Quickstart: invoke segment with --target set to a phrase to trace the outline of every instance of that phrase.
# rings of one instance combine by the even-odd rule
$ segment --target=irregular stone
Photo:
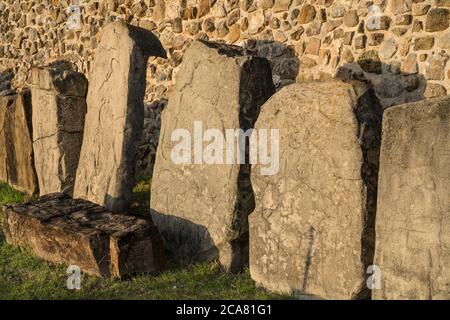
[[[337,19],[335,20],[331,20],[327,21],[325,25],[326,25],[326,32],[328,33],[334,30],[343,24],[341,19]]]
[[[132,189],[134,185],[134,172],[137,150],[137,144],[142,133],[144,113],[143,99],[145,94],[147,61],[150,55],[166,58],[166,54],[159,41],[151,32],[117,21],[104,26],[94,60],[89,85],[89,91],[87,99],[88,109],[82,147],[76,177],[74,196],[102,205],[112,211],[121,211],[126,209],[131,199]]]
[[[292,1],[293,0],[275,0],[273,8],[272,7],[273,12],[277,13],[278,12],[286,11],[288,10],[290,5]]]
[[[423,29],[423,23],[424,22],[415,20],[413,24],[412,32],[421,32]]]
[[[449,56],[447,55],[438,54],[430,57],[426,66],[425,71],[425,75],[428,80],[444,80],[444,72]]]
[[[313,21],[316,15],[316,11],[313,5],[306,4],[301,7],[299,15],[298,20],[300,24],[306,24]]]
[[[413,19],[412,15],[408,14],[410,15],[404,15],[396,16],[395,19],[395,24],[398,25],[409,25],[411,24]]]
[[[381,45],[379,52],[381,59],[386,60],[390,59],[397,51],[398,46],[394,38],[390,38]]]
[[[411,44],[411,38],[409,37],[405,37],[401,42],[398,49],[398,52],[400,56],[406,56],[409,52]],[[409,62],[413,62],[412,60]],[[412,55],[411,59],[413,57]]]
[[[393,34],[397,36],[398,37],[400,37],[404,35],[408,31],[407,28],[400,27],[396,27],[391,30]]]
[[[450,120],[450,96],[442,97],[389,108],[383,114],[383,133],[381,150],[376,227],[376,249],[374,263],[381,271],[381,288],[373,291],[373,299],[424,299],[449,300],[448,279],[450,279],[450,251],[446,248],[450,247],[450,224],[448,218],[448,187],[450,183],[449,171],[450,163],[449,149],[450,133],[448,124]]]
[[[330,15],[334,18],[338,18],[343,17],[346,11],[343,5],[339,4],[336,2],[334,2],[332,6],[330,8]]]
[[[257,284],[274,291],[330,299],[345,299],[367,297],[365,271],[372,258],[374,247],[374,224],[376,205],[376,192],[382,109],[373,91],[369,90],[361,83],[345,83],[338,80],[292,84],[279,90],[263,107],[255,129],[279,129],[279,172],[273,175],[262,175],[260,170],[266,166],[259,163],[252,167],[251,177],[256,201],[256,210],[249,216],[250,232],[250,274]]]
[[[317,62],[314,60],[305,56],[302,56],[300,62],[301,69],[306,69],[314,67],[317,65]]]
[[[208,14],[209,14],[210,10],[210,1],[208,0],[200,0],[199,4],[198,17],[199,18],[200,18]]]
[[[435,3],[436,1],[436,6],[441,7],[450,7],[450,0],[436,0]]]
[[[346,48],[348,49],[345,49],[342,55],[343,60],[347,62],[347,63],[351,63],[354,62],[354,57],[350,49]]]
[[[429,11],[426,17],[425,24],[425,31],[430,32],[436,32],[446,30],[449,26],[450,15],[448,9],[440,8],[434,8]]]
[[[216,1],[214,5],[211,9],[211,12],[212,16],[219,18],[222,18],[226,17],[227,13],[227,11],[223,3],[223,1]]]
[[[239,22],[240,16],[240,10],[238,9],[236,9],[234,10],[228,14],[227,21],[227,25],[230,26],[234,25],[238,20]]]
[[[355,38],[355,49],[364,49],[366,45],[367,39],[368,38],[364,35],[362,35]]]
[[[353,27],[358,25],[359,21],[358,15],[356,10],[350,10],[350,11],[346,13],[343,19],[343,22],[346,27]]]
[[[439,48],[450,50],[450,33],[445,33],[439,38],[437,44]]]
[[[227,36],[227,42],[232,44],[239,40],[240,36],[240,26],[236,24],[233,25],[229,27],[229,32]]]
[[[0,97],[0,180],[6,182],[18,190],[31,195],[38,191],[38,184],[34,164],[34,160],[32,136],[32,125],[31,121],[32,117],[31,99],[29,90],[21,93],[13,94]]]
[[[286,80],[295,80],[297,75],[299,71],[300,63],[297,58],[282,58],[278,59],[274,60],[276,61],[272,61],[273,67],[272,66],[272,71],[274,75],[279,75],[281,79]]]
[[[173,32],[177,33],[181,33],[183,30],[182,19],[180,17],[176,17],[173,21]],[[152,30],[150,29],[149,29],[147,30]]]
[[[407,12],[408,12],[411,10],[412,0],[391,0],[388,2],[390,6],[389,7],[390,11],[395,14],[401,14]]]
[[[102,207],[91,202],[79,199],[75,200],[64,194],[58,193],[47,195],[23,204],[14,204],[3,206],[3,226],[6,240],[9,244],[30,248],[38,257],[51,262],[78,266],[84,272],[91,275],[106,277],[121,277],[137,273],[147,272],[152,273],[161,271],[165,267],[164,249],[159,233],[149,217],[140,217],[113,213]]]
[[[39,191],[41,195],[57,192],[63,192],[71,195],[73,191],[76,173],[83,136],[84,121],[86,109],[87,80],[83,74],[73,71],[69,65],[64,63],[58,63],[45,67],[32,69],[31,79],[32,115],[33,143],[35,167],[39,185]]]
[[[373,50],[372,50],[364,52],[360,55],[358,59],[358,63],[362,69],[366,72],[371,73],[381,74],[382,72],[382,65],[379,57],[377,51]]]
[[[11,81],[13,80],[14,76],[14,74],[12,70],[6,70],[2,72],[0,72],[0,97],[4,96],[8,94],[12,93],[11,86]]]
[[[353,38],[354,36],[354,32],[352,31],[350,32],[345,32],[344,36],[344,40],[343,44],[346,45],[351,45],[352,43]]]
[[[321,40],[318,38],[311,38],[309,41],[307,46],[306,47],[305,53],[308,54],[314,55],[318,55],[321,43]]]
[[[264,10],[267,10],[272,8],[274,4],[274,0],[256,0],[258,4],[259,7]]]
[[[304,28],[301,26],[298,27],[300,28],[295,29],[291,34],[290,36],[292,40],[300,40],[301,37],[304,32]]]
[[[439,84],[435,83],[428,82],[427,85],[424,95],[427,98],[432,98],[439,97],[447,95],[447,91],[445,87]]]
[[[387,16],[383,16],[379,17],[373,17],[367,21],[366,26],[368,31],[383,30],[388,30],[390,27],[392,20]]]
[[[371,46],[376,46],[382,43],[384,39],[384,34],[382,33],[372,33],[371,35],[370,33],[369,44]]]
[[[264,26],[264,22],[265,22],[263,11],[259,10],[249,14],[248,19],[249,24],[248,29],[247,31],[251,34],[255,34],[259,32]]]
[[[432,6],[427,3],[413,3],[412,8],[412,14],[415,16],[421,16],[427,14],[427,13],[431,7]]]
[[[413,74],[418,73],[418,69],[417,56],[415,53],[410,53],[402,64],[401,67],[401,72],[407,74]]]
[[[376,85],[375,86],[375,91],[378,97],[381,98],[394,98],[399,97],[402,93],[404,89],[404,85],[400,78],[398,77],[394,77],[389,74],[385,74],[387,75],[381,75],[380,82]]]
[[[176,77],[175,86],[168,104],[162,115],[162,127],[152,181],[151,200],[151,209],[153,218],[160,231],[167,248],[174,257],[208,261],[217,259],[225,269],[234,272],[241,270],[248,259],[248,229],[247,216],[253,209],[253,198],[250,185],[248,164],[238,164],[236,158],[232,155],[230,164],[225,164],[223,144],[215,145],[217,151],[213,151],[211,144],[202,143],[198,131],[216,128],[215,135],[224,135],[226,129],[240,129],[247,130],[253,126],[261,106],[274,91],[270,66],[266,59],[253,56],[246,56],[241,47],[198,41],[194,41],[186,51]],[[190,140],[196,144],[193,155]],[[172,135],[178,130],[177,139]],[[228,143],[233,143],[234,135]]]
[[[421,50],[429,50],[433,48],[434,44],[434,37],[430,36],[426,36],[424,37],[416,38],[414,44],[414,50],[418,51]]]

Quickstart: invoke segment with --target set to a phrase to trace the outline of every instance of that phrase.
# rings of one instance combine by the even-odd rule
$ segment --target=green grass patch
[[[0,300],[11,299],[170,299],[280,299],[289,297],[272,294],[261,288],[256,287],[247,270],[241,274],[235,275],[221,272],[219,266],[214,263],[185,263],[177,261],[169,261],[169,269],[157,275],[136,275],[126,280],[96,278],[91,276],[82,275],[81,290],[69,290],[66,285],[67,277],[66,266],[46,262],[39,259],[26,249],[8,245],[5,240],[3,235],[0,231]],[[141,181],[134,190],[134,198],[131,210],[136,213],[143,214],[149,214],[149,199],[150,181]],[[0,182],[0,206],[7,203],[25,201],[28,197]]]

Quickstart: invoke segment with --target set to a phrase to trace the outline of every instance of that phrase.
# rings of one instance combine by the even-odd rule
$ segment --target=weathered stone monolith
[[[127,208],[131,199],[132,189],[134,185],[134,172],[137,149],[143,126],[144,110],[143,100],[146,86],[146,67],[149,56],[166,57],[165,52],[160,42],[151,32],[118,21],[107,25],[103,30],[95,56],[90,78],[87,102],[88,106],[88,112],[86,116],[83,144],[76,179],[74,197],[86,199],[104,206],[113,211],[121,211]]]
[[[447,96],[389,108],[385,112],[383,118],[383,135],[381,148],[376,227],[376,250],[374,263],[381,273],[380,289],[373,291],[373,299],[437,299],[450,300],[450,294],[450,96]]]
[[[242,48],[200,41],[192,43],[184,55],[183,62],[177,75],[174,90],[167,106],[162,114],[162,125],[152,181],[151,204],[153,218],[159,229],[169,251],[176,257],[194,259],[206,261],[218,259],[224,268],[233,272],[239,271],[248,260],[248,215],[253,209],[254,205],[249,176],[249,165],[237,163],[236,149],[231,151],[231,161],[226,160],[225,141],[226,130],[247,129],[252,128],[258,116],[261,106],[274,92],[270,66],[266,59],[244,55]],[[231,135],[226,142],[236,145],[236,137]],[[180,143],[184,144],[187,150],[178,154]],[[211,150],[211,142],[215,140],[216,151]],[[206,134],[196,132],[202,131]]]
[[[16,189],[31,195],[38,191],[38,186],[34,164],[32,136],[32,120],[31,99],[29,91],[24,91],[20,93],[13,93],[0,97],[0,180],[6,182]]]
[[[63,192],[72,195],[83,136],[84,120],[86,109],[87,80],[83,74],[73,71],[66,63],[56,63],[46,67],[32,69],[32,85],[31,89],[32,99],[32,113],[34,157],[39,186],[40,195],[58,192]]]
[[[290,85],[280,90],[263,107],[254,130],[266,128],[279,131],[279,172],[273,175],[262,175],[260,170],[266,166],[259,163],[252,167],[251,180],[255,195],[256,208],[249,218],[250,230],[250,269],[252,278],[260,285],[274,291],[308,297],[335,299],[366,298],[368,294],[366,287],[366,267],[372,263],[374,248],[374,223],[376,207],[376,195],[382,109],[373,91],[362,83],[356,82],[345,83],[337,80]]]
[[[78,266],[84,272],[92,275],[108,277],[120,277],[136,273],[146,272],[151,273],[160,271],[165,265],[165,260],[163,244],[158,231],[152,222],[150,217],[142,217],[113,213],[105,208],[91,202],[80,199],[73,199],[64,194],[58,193],[44,196],[24,204],[14,204],[6,205],[3,209],[3,224],[5,237],[9,244],[30,248],[39,257],[48,261]]]

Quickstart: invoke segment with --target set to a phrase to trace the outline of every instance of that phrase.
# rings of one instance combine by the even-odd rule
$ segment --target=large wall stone
[[[164,248],[157,229],[149,218],[113,213],[106,209],[91,202],[80,199],[73,199],[65,194],[58,193],[47,195],[23,204],[11,204],[3,207],[3,225],[6,241],[10,244],[29,248],[39,257],[48,261],[78,266],[85,273],[97,276],[110,277],[121,277],[143,272],[152,273],[161,271],[165,266]]]
[[[290,85],[282,89],[264,104],[255,129],[279,129],[279,173],[268,176],[261,175],[261,170],[265,165],[258,164],[252,167],[251,179],[256,201],[256,208],[249,218],[250,230],[250,270],[252,278],[259,284],[270,290],[329,299],[368,298],[365,282],[366,267],[372,263],[374,248],[374,223],[376,207],[376,195],[382,109],[373,91],[360,82],[345,83],[337,80]]]
[[[383,136],[381,149],[378,200],[378,209],[376,227],[376,251],[374,264],[381,269],[381,289],[373,291],[373,298],[378,299],[450,299],[450,185],[450,96],[389,108],[385,112],[383,118]]]
[[[166,53],[158,39],[149,31],[128,25],[119,20],[104,27],[96,53],[89,85],[89,91],[87,99],[88,109],[86,116],[83,144],[76,176],[74,197],[86,199],[104,206],[113,211],[122,211],[128,207],[131,197],[134,180],[136,157],[139,140],[143,129],[144,107],[143,101],[146,84],[145,80],[147,61],[150,56],[166,57]]]
[[[269,63],[266,59],[245,55],[242,48],[199,41],[193,43],[185,54],[173,93],[166,108],[162,114],[162,125],[151,190],[151,207],[154,221],[160,230],[167,247],[172,254],[178,257],[205,260],[219,259],[224,268],[231,271],[239,271],[248,259],[248,226],[247,217],[254,205],[249,179],[249,165],[238,164],[236,159],[226,165],[223,158],[212,164],[205,164],[204,159],[196,160],[192,153],[188,160],[191,163],[175,163],[171,156],[173,149],[177,143],[171,137],[175,129],[185,129],[191,137],[193,142],[206,148],[207,142],[201,142],[202,137],[194,136],[194,121],[204,129],[218,129],[220,134],[225,134],[226,129],[247,129],[252,128],[262,105],[274,91]]]
[[[32,85],[31,89],[32,99],[33,146],[35,163],[39,186],[40,195],[58,192],[64,192],[70,195],[73,193],[75,178],[83,136],[84,121],[86,110],[87,81],[84,75],[74,71],[65,63],[56,63],[46,67],[37,67],[32,70]]]
[[[32,122],[31,97],[29,91],[24,91],[20,93],[13,93],[0,97],[0,180],[6,182],[18,190],[31,195],[38,191],[38,184],[34,164],[33,146],[32,137]]]

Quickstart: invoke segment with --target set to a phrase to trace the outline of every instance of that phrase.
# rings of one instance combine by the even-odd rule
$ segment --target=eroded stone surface
[[[446,96],[387,109],[383,117],[383,135],[380,160],[380,169],[376,231],[376,245],[375,264],[381,269],[381,290],[373,290],[373,298],[378,299],[450,299],[450,196],[449,192],[450,180],[450,96]]]
[[[38,184],[34,164],[31,116],[32,118],[31,102],[30,91],[25,91],[21,93],[12,93],[4,96],[0,96],[0,180],[6,182],[18,190],[30,194],[35,194],[38,190]]]
[[[249,218],[250,232],[250,270],[252,278],[259,284],[271,290],[330,299],[346,299],[367,297],[365,282],[365,267],[372,263],[374,244],[374,227],[378,162],[382,110],[373,92],[360,82],[345,83],[334,79],[330,81],[296,84],[283,88],[264,104],[255,128],[279,129],[280,165],[277,175],[262,176],[260,170],[264,165],[259,164],[252,167],[251,179],[255,196],[256,208]]]
[[[104,27],[94,62],[93,69],[90,77],[89,90],[87,101],[88,107],[82,147],[79,164],[77,171],[74,196],[78,198],[83,198],[104,206],[113,211],[122,211],[127,208],[131,199],[132,188],[134,184],[134,173],[137,149],[143,126],[144,110],[143,100],[146,83],[145,79],[147,62],[149,56],[165,57],[165,52],[157,38],[151,32],[117,21]]]
[[[71,70],[70,66],[63,63],[56,63],[47,67],[37,68],[32,69],[32,85],[31,89],[32,99],[32,114],[34,158],[39,186],[40,195],[58,192],[64,192],[70,195],[73,193],[75,178],[83,136],[84,120],[86,109],[87,80],[83,74]]]
[[[194,141],[194,122],[198,121],[201,125],[204,133],[207,129],[218,129],[219,133],[224,134],[226,129],[247,129],[252,127],[260,111],[260,107],[274,91],[269,63],[266,59],[244,55],[242,48],[199,41],[193,43],[186,53],[177,79],[173,94],[162,114],[162,126],[152,182],[151,203],[153,218],[161,233],[167,247],[174,256],[202,260],[219,259],[224,268],[231,271],[239,271],[248,259],[248,226],[247,217],[254,207],[250,186],[248,165],[239,165],[234,157],[233,164],[205,164],[201,158],[199,164],[177,164],[172,161],[171,152],[178,142],[170,139],[175,129],[186,129]],[[210,144],[204,141],[203,148]]]
[[[112,213],[105,208],[88,201],[77,199],[73,199],[61,193],[47,195],[24,204],[12,204],[3,207],[3,226],[6,239],[9,244],[22,246],[31,248],[38,257],[53,262],[79,266],[83,272],[93,275],[108,277],[122,277],[129,274],[144,272],[159,272],[165,264],[163,244],[157,229],[149,218]]]

